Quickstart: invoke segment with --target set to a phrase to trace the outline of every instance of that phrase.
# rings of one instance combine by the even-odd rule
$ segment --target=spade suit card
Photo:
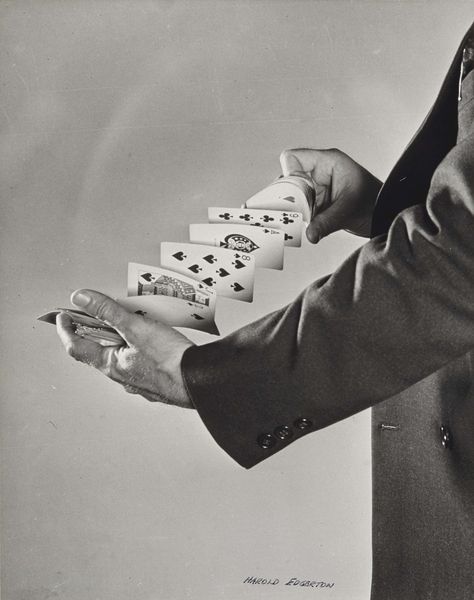
[[[248,253],[238,252],[230,249],[190,243],[161,242],[161,266],[189,276],[216,290],[217,295],[239,300],[251,302],[253,298],[253,294],[255,270],[255,257]]]
[[[245,202],[244,207],[248,208],[270,210],[277,210],[291,212],[299,212],[303,215],[303,219],[306,223],[310,223],[314,202],[314,186],[310,177],[302,174],[300,175],[292,175],[280,178],[259,192],[254,195]]]
[[[284,234],[284,245],[296,247],[300,247],[301,243],[303,224],[302,214],[297,212],[242,208],[208,207],[208,219],[210,223],[231,223],[258,226],[282,230]]]
[[[215,323],[216,292],[211,288],[195,280],[178,273],[163,268],[135,263],[128,263],[128,299],[118,299],[117,302],[132,312],[145,315],[171,326],[192,328],[214,334],[219,333]]]
[[[256,266],[277,269],[283,269],[284,249],[284,233],[280,230],[263,227],[256,227],[248,225],[217,223],[219,224],[193,224],[189,225],[190,239],[192,243],[209,245],[232,250],[239,253],[247,253],[255,257]]]

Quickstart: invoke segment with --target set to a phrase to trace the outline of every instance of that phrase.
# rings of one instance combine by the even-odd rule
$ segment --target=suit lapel
[[[470,30],[465,36],[458,49],[433,106],[422,124],[389,175],[378,196],[372,219],[372,237],[386,233],[395,217],[403,210],[426,200],[432,176],[436,168],[450,150],[456,144],[459,75],[463,48],[469,35]]]

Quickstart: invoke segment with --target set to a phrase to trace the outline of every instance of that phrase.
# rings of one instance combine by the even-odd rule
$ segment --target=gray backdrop
[[[37,314],[67,304],[72,289],[89,286],[114,295],[125,295],[127,260],[157,265],[160,241],[186,241],[188,223],[205,221],[207,205],[236,206],[279,174],[278,154],[284,147],[340,147],[383,178],[415,130],[433,100],[457,44],[473,18],[472,2],[457,2],[163,1],[17,1],[0,3],[2,84],[0,102],[2,189],[2,525],[3,599],[8,600],[143,600],[299,598],[327,597],[336,600],[368,600],[370,580],[370,447],[367,412],[303,440],[248,472],[238,466],[217,447],[195,413],[148,403],[66,357],[52,327],[34,321]],[[313,247],[286,250],[284,272],[258,269],[254,304],[219,301],[217,319],[223,334],[289,301],[310,281],[333,270],[361,241],[341,232]],[[334,587],[319,590],[281,585],[292,577],[333,582]],[[280,586],[243,584],[247,576],[279,578]],[[211,339],[203,334],[192,338],[200,343]]]

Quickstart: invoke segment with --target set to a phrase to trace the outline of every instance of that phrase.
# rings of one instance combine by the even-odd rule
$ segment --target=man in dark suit
[[[196,409],[218,444],[247,469],[302,436],[373,406],[373,600],[471,600],[474,596],[474,397],[473,381],[474,315],[474,46],[468,33],[456,55],[433,109],[382,187],[374,177],[339,151],[293,150],[282,154],[284,172],[306,171],[316,183],[318,215],[307,228],[311,242],[342,227],[363,235],[372,222],[371,241],[349,257],[335,273],[309,286],[293,303],[214,343],[197,347],[173,329],[131,314],[102,294],[84,289],[72,295],[75,304],[117,328],[128,344],[120,349],[104,348],[76,336],[70,319],[64,313],[58,316],[58,333],[71,356],[91,364],[128,389],[147,398]]]

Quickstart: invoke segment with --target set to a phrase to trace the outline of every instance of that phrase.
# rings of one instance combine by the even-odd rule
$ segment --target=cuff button
[[[313,425],[312,421],[306,418],[299,418],[294,422],[294,426],[300,430],[304,430],[309,429]]]
[[[266,449],[268,449],[274,446],[276,442],[276,439],[270,434],[268,433],[260,435],[257,439],[257,442],[261,448]]]
[[[293,433],[289,426],[283,425],[285,426],[281,426],[277,427],[274,431],[274,435],[278,438],[282,440],[286,440],[292,437]]]

